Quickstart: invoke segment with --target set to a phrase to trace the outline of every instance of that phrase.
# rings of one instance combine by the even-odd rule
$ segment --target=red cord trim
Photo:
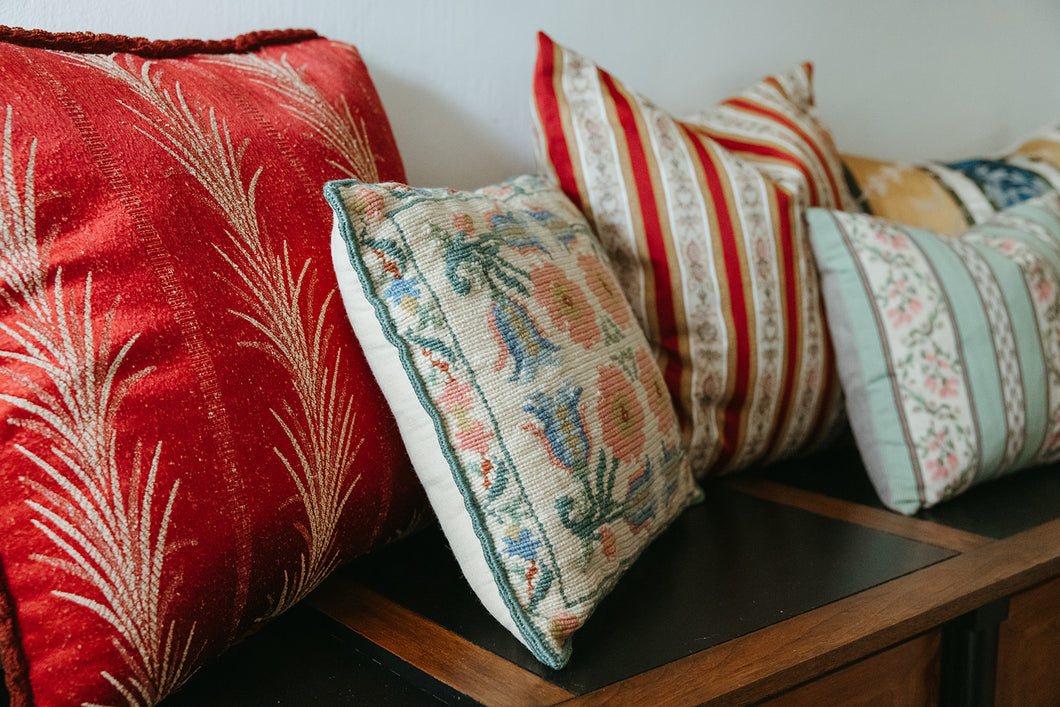
[[[0,25],[0,41],[27,47],[82,53],[127,53],[150,59],[172,58],[198,54],[244,53],[255,51],[261,47],[280,44],[288,44],[321,38],[315,31],[304,29],[272,30],[258,31],[223,40],[176,39],[172,40],[151,40],[141,37],[81,32],[65,32],[55,33],[42,30],[30,30]]]

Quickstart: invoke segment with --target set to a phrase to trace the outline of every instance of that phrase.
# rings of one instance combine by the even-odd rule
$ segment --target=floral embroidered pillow
[[[950,235],[957,235],[975,224],[988,220],[998,211],[1023,201],[1060,188],[1060,128],[1053,127],[1040,131],[1001,155],[967,158],[950,162],[903,162],[880,160],[851,155],[842,155],[848,181],[864,211],[893,221]]]
[[[330,210],[318,195],[332,178],[401,179],[404,171],[381,105],[356,48],[303,31],[259,33],[225,41],[148,42],[137,38],[33,32],[0,29],[0,481],[0,658],[15,705],[153,704],[182,684],[201,664],[307,595],[337,564],[401,533],[423,508],[423,499],[393,420],[345,318],[330,268]]]
[[[643,336],[584,219],[560,192],[535,177],[521,177],[473,192],[416,189],[396,184],[367,185],[354,181],[329,183],[325,193],[335,212],[333,257],[346,310],[394,413],[417,472],[469,582],[490,612],[548,666],[562,667],[570,655],[570,637],[649,542],[694,498],[696,491],[682,450],[675,412]]]
[[[1060,249],[1060,197],[1054,192],[1003,211],[961,236],[949,237],[867,216],[812,209],[809,215],[812,242],[822,277],[825,302],[852,428],[866,467],[884,504],[908,514],[954,497],[975,483],[1060,457]]]

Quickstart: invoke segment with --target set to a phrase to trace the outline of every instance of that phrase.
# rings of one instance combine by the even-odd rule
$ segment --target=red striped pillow
[[[663,375],[679,408],[696,474],[719,473],[794,453],[825,436],[838,416],[839,402],[832,351],[828,345],[814,266],[803,226],[808,188],[784,189],[719,144],[702,125],[676,120],[587,60],[540,33],[534,92],[542,167],[585,212],[608,251],[634,309],[656,349]],[[785,182],[797,187],[794,173],[813,174],[820,165],[801,165],[795,149],[786,150]]]
[[[720,145],[754,166],[774,181],[793,191],[808,188],[812,205],[852,211],[860,211],[845,180],[841,159],[829,133],[816,114],[813,87],[813,65],[807,61],[783,73],[768,77],[734,97],[727,99],[717,106],[685,119],[700,126]]]

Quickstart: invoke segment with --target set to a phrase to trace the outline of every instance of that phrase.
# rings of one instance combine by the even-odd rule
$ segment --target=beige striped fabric
[[[836,165],[840,164],[827,134],[813,116],[809,67],[800,67],[804,78],[767,79],[759,87],[692,122],[677,120],[581,56],[541,35],[534,88],[541,166],[587,215],[604,245],[655,350],[665,380],[679,408],[694,469],[698,476],[729,471],[796,453],[826,436],[839,415],[839,394],[804,223],[806,204],[851,204]],[[765,114],[785,118],[768,130]]]
[[[709,110],[690,115],[686,120],[700,126],[720,145],[754,166],[775,182],[793,191],[808,189],[811,203],[815,206],[850,211],[860,210],[843,177],[843,164],[829,132],[816,114],[813,87],[813,66],[807,61],[787,71],[766,78],[734,97]]]

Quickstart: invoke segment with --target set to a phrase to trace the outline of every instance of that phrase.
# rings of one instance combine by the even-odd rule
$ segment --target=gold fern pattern
[[[34,172],[36,140],[29,147],[23,174],[18,174],[13,143],[13,110],[7,107],[1,151],[3,195],[0,202],[0,295],[8,307],[22,316],[0,324],[13,346],[0,350],[1,372],[26,392],[24,396],[0,394],[15,411],[5,421],[47,439],[49,453],[17,445],[18,452],[43,474],[40,478],[20,478],[35,493],[26,501],[37,516],[30,521],[60,551],[56,554],[35,553],[31,558],[84,581],[94,591],[82,593],[55,588],[52,594],[89,610],[115,629],[113,644],[129,671],[124,681],[103,670],[101,674],[129,705],[152,705],[187,679],[187,667],[197,656],[193,654],[195,623],[184,628],[166,617],[177,581],[164,574],[166,558],[185,544],[169,538],[171,514],[178,498],[179,480],[167,491],[155,488],[163,451],[161,441],[148,450],[138,441],[132,454],[120,454],[117,430],[123,399],[130,389],[153,371],[150,367],[128,372],[125,359],[139,337],[135,334],[123,342],[113,340],[114,309],[99,318],[92,310],[92,273],[86,274],[83,289],[63,284],[62,269],[57,270],[50,288],[43,250],[36,233]]]
[[[378,171],[369,143],[364,122],[355,120],[344,97],[340,97],[341,109],[327,101],[316,86],[304,80],[301,74],[291,66],[285,54],[278,60],[259,54],[232,54],[210,60],[215,63],[233,66],[250,75],[252,81],[277,93],[286,101],[282,106],[298,117],[312,129],[315,136],[327,149],[340,156],[341,160],[328,160],[329,164],[343,172],[346,176],[368,182],[378,182]]]
[[[273,358],[290,375],[295,398],[281,410],[270,410],[291,447],[286,451],[273,447],[292,480],[305,511],[305,521],[297,527],[306,544],[296,571],[284,573],[284,583],[263,619],[274,617],[302,599],[334,569],[339,558],[334,546],[335,532],[347,502],[360,476],[351,473],[362,439],[355,439],[354,401],[339,394],[345,371],[338,347],[331,344],[333,332],[325,317],[335,298],[336,288],[332,286],[322,303],[314,302],[317,281],[312,259],[292,264],[287,243],[282,241],[278,250],[259,225],[255,193],[262,166],[252,172],[243,163],[250,141],[234,142],[224,120],[219,120],[213,107],[195,111],[184,99],[178,81],[171,90],[163,86],[160,70],[152,73],[152,62],[145,62],[137,72],[113,56],[79,55],[75,60],[87,63],[124,82],[153,108],[152,116],[126,104],[146,125],[139,130],[161,147],[207,191],[229,228],[227,245],[213,244],[234,277],[231,281],[245,303],[245,310],[228,310],[256,330],[260,337],[242,344]]]

